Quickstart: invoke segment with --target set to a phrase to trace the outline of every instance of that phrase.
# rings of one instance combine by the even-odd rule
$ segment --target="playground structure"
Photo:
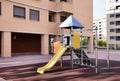
[[[37,72],[41,74],[42,74],[46,71],[50,70],[56,63],[59,59],[69,47],[70,51],[71,49],[71,56],[72,54],[71,64],[73,69],[73,65],[87,66],[94,67],[97,74],[98,72],[98,53],[97,38],[97,26],[95,29],[91,29],[83,30],[84,27],[72,16],[71,16],[65,20],[59,27],[60,27],[61,43],[61,45],[59,49],[60,50],[57,50],[55,54],[51,60],[44,66],[37,69]],[[93,65],[93,64],[90,60],[85,51],[83,50],[82,45],[82,41],[81,41],[83,36],[83,32],[90,31],[94,31],[92,30],[96,30],[96,34],[95,37],[96,35],[95,39],[96,37],[95,42],[95,65]],[[109,71],[110,68],[110,57],[109,48],[109,44],[107,44],[108,57],[107,58],[107,67]],[[79,59],[80,63],[79,63],[75,61],[73,61],[73,51]],[[68,29],[70,30],[70,34],[62,34],[62,29]],[[78,36],[76,33],[76,32],[80,34]],[[68,39],[70,40],[66,42],[65,40],[69,40]],[[81,30],[78,30],[79,29]]]

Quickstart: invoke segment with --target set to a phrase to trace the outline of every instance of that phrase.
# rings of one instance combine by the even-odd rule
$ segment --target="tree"
[[[83,46],[88,44],[88,40],[85,36],[83,39],[82,37],[82,42]]]
[[[99,40],[98,42],[98,46],[102,47],[106,47],[106,40]]]

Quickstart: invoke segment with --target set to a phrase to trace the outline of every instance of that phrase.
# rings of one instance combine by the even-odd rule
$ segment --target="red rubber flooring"
[[[106,67],[107,67],[106,62],[105,60],[99,60],[98,63],[99,67],[98,69],[99,73],[97,75],[95,72],[95,68],[87,67],[74,66],[74,67],[72,70],[70,64],[69,65],[69,61],[64,61],[63,64],[63,68],[61,68],[59,67],[59,63],[56,64],[51,71],[45,72],[45,74],[41,74],[43,75],[37,73],[36,71],[38,67],[45,65],[46,63],[37,64],[27,65],[18,66],[10,67],[1,68],[0,71],[0,78],[2,78],[8,81],[120,81],[120,61],[112,61],[110,62],[111,68],[109,72]]]

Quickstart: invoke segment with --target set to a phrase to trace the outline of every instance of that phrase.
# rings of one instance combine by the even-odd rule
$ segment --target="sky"
[[[106,12],[106,0],[93,0],[93,18],[94,20],[102,18],[106,18],[106,14],[105,16]]]

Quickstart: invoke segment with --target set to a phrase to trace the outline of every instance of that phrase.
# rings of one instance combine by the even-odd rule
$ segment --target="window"
[[[99,36],[102,36],[100,33]]]
[[[115,29],[110,29],[110,32],[115,32]]]
[[[30,20],[32,20],[39,21],[39,11],[30,9]]]
[[[48,0],[51,1],[55,2],[55,0]]]
[[[54,22],[55,20],[54,21],[54,16],[53,15],[49,15],[49,22]]]
[[[116,18],[120,18],[120,14],[116,14]]]
[[[116,36],[116,41],[120,41],[120,36]]]
[[[102,37],[99,37],[99,39],[102,39]]]
[[[14,15],[12,16],[16,17],[23,18],[25,19],[25,8],[24,7],[14,6],[14,10],[12,11],[14,11]]]
[[[53,21],[53,16],[51,15],[49,15],[49,22],[53,22],[54,20]]]
[[[101,28],[98,29],[101,30]]]
[[[119,5],[115,7],[117,8],[115,9],[120,10],[120,5]]]
[[[116,25],[120,25],[120,21],[116,21]]]
[[[112,21],[111,20],[110,25],[114,25],[114,21]]]
[[[114,40],[115,38],[115,36],[110,36],[110,40]]]
[[[110,18],[113,18],[115,14],[110,14]]]
[[[65,16],[61,16],[60,19],[61,22],[64,22],[67,17]]]
[[[62,1],[67,2],[67,0],[60,0],[62,3]]]
[[[116,0],[116,2],[120,2],[120,0]]]
[[[50,10],[49,15],[49,22],[55,22],[55,12],[51,12]]]
[[[116,33],[120,33],[120,29],[118,27],[116,30]]]

